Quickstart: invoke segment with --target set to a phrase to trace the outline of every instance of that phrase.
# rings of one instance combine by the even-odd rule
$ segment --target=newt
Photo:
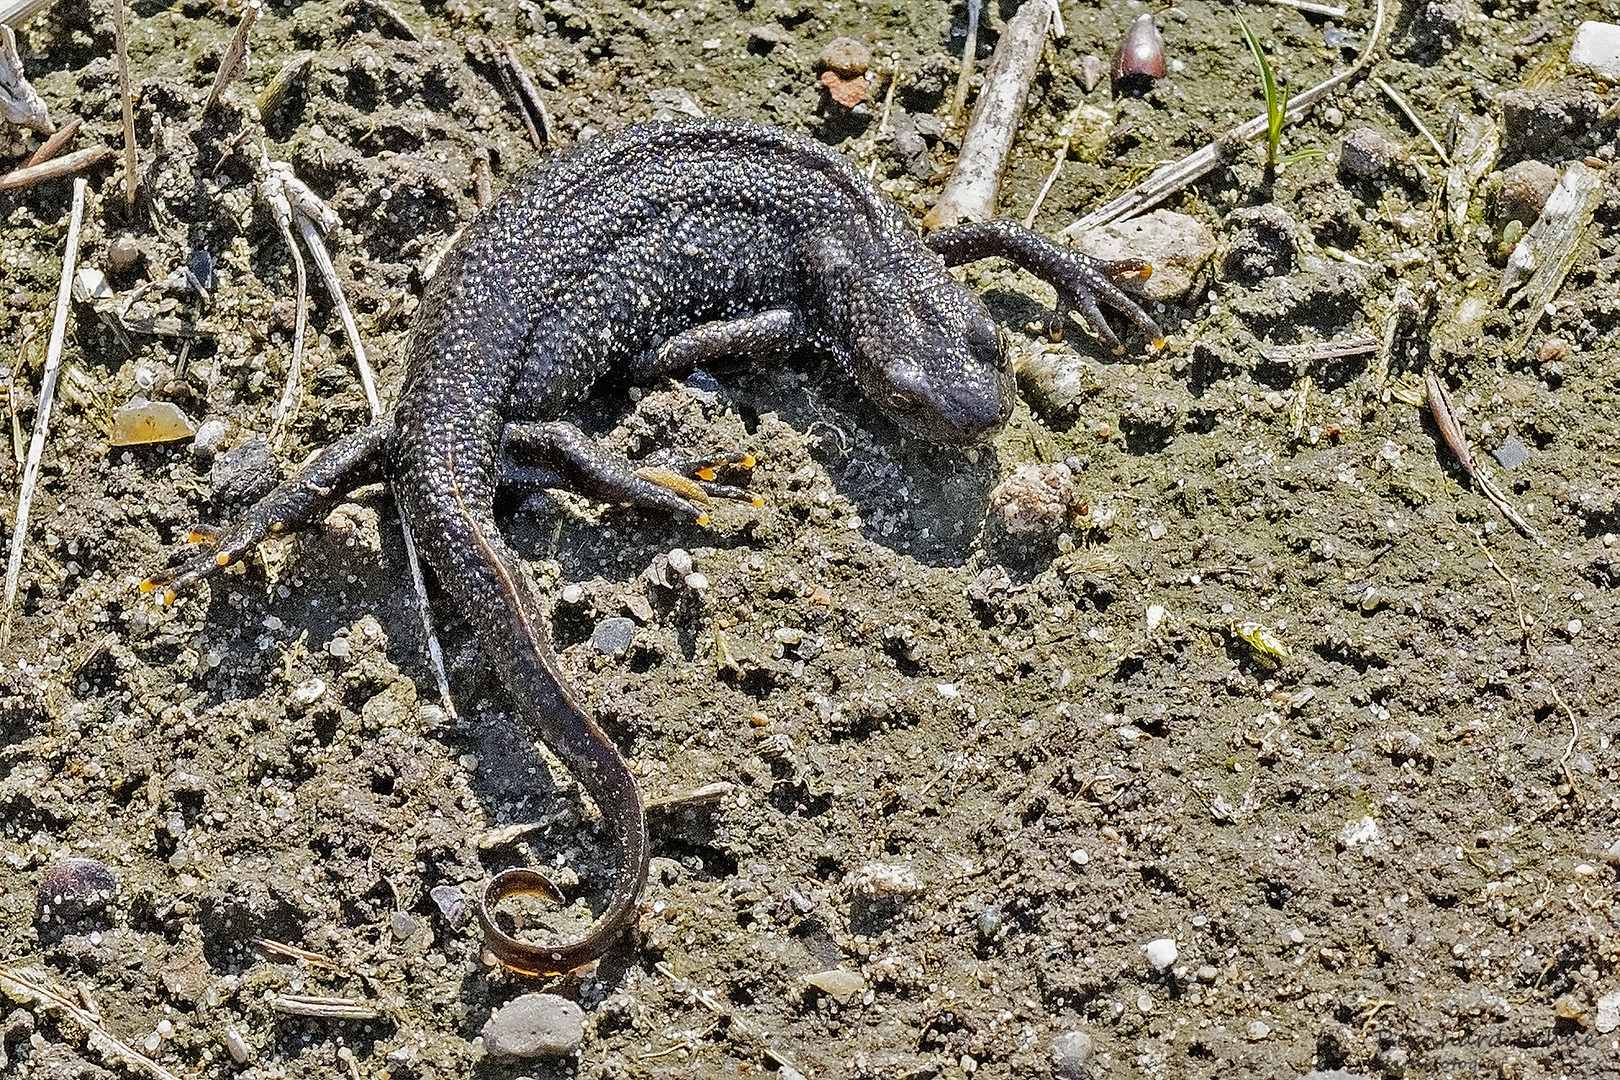
[[[272,491],[208,549],[142,583],[170,600],[249,552],[262,539],[316,526],[353,488],[386,479],[445,602],[466,615],[528,732],[546,744],[594,800],[614,844],[616,868],[606,905],[585,933],[573,940],[531,945],[496,924],[495,906],[509,895],[561,893],[537,869],[507,868],[489,882],[476,909],[490,954],[518,974],[559,975],[600,958],[633,920],[648,872],[649,842],[642,798],[625,758],[577,700],[559,673],[542,604],[494,520],[496,489],[547,486],[704,521],[707,498],[742,494],[713,480],[714,465],[741,455],[686,463],[674,472],[643,469],[603,449],[563,417],[601,382],[642,384],[705,362],[795,350],[828,355],[904,431],[940,445],[971,446],[992,438],[1011,416],[1016,385],[1000,330],[979,297],[952,276],[947,267],[991,256],[1005,257],[1055,286],[1059,317],[1077,310],[1106,344],[1120,348],[1101,306],[1121,311],[1157,344],[1162,332],[1115,281],[1151,272],[1144,262],[1093,260],[1005,220],[966,224],[923,238],[903,210],[830,149],[798,134],[740,121],[650,123],[603,135],[548,160],[515,182],[466,229],[428,284],[406,341],[404,380],[393,412],[340,440]]]

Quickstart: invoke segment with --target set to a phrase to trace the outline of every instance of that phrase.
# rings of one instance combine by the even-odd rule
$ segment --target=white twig
[[[1037,68],[1055,7],[1055,0],[1027,0],[1009,22],[993,54],[955,165],[936,204],[922,220],[926,228],[948,227],[964,220],[987,220],[993,216],[1000,182]]]
[[[10,123],[30,127],[44,135],[51,135],[56,130],[49,118],[47,106],[41,97],[27,81],[23,73],[21,58],[17,51],[14,33],[9,25],[0,25],[0,118]]]
[[[51,4],[52,0],[0,0],[0,23],[17,28]]]
[[[48,348],[36,412],[34,432],[20,488],[4,591],[4,619],[0,626],[0,645],[10,640],[15,598],[19,582],[31,502],[38,479],[58,376],[66,330],[66,324],[78,251],[87,183],[82,177],[75,180],[70,220],[52,334]]]
[[[1143,182],[1065,228],[1060,235],[1072,237],[1115,221],[1132,217],[1152,207],[1226,160],[1230,148],[1257,137],[1268,130],[1269,118],[1263,114],[1236,127],[1218,139],[1178,161],[1158,169]],[[1288,122],[1294,122],[1319,100],[1356,76],[1369,62],[1381,38],[1385,16],[1385,0],[1377,0],[1374,24],[1366,44],[1353,65],[1328,79],[1290,98],[1285,112]]]
[[[333,264],[322,239],[322,232],[331,228],[329,223],[321,229],[294,195],[295,216],[306,246],[309,250],[333,300],[356,358],[359,376],[373,419],[381,417],[382,411],[371,367],[353,315],[344,295]]]
[[[329,290],[355,355],[359,374],[373,420],[380,418],[382,411],[373,376],[358,329],[322,237],[338,223],[337,215],[305,185],[294,177],[289,166],[276,162],[267,164],[267,175],[276,176],[304,240]],[[441,648],[434,629],[425,582],[413,536],[408,522],[401,512],[400,519],[409,569],[418,601],[418,608],[430,663],[440,695],[441,705],[451,719],[458,715],[451,694]]]
[[[1052,168],[1043,184],[1039,190],[1023,223],[1026,228],[1033,228],[1034,222],[1045,199],[1061,173],[1069,148],[1069,142],[1066,138],[1056,151]]]
[[[1343,7],[1309,2],[1309,0],[1266,0],[1270,3],[1295,9],[1307,13],[1319,15],[1330,18],[1343,18],[1348,11]]]
[[[272,451],[279,450],[282,441],[296,418],[301,398],[300,393],[307,314],[307,275],[304,261],[291,229],[292,207],[284,186],[284,179],[289,173],[281,163],[272,164],[266,157],[264,161],[264,177],[261,183],[261,196],[270,208],[294,263],[296,274],[295,322],[293,334],[292,355],[281,397],[273,411],[269,443]]]

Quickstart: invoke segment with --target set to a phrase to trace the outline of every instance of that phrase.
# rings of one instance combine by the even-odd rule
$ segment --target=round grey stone
[[[631,618],[617,616],[602,620],[595,628],[592,635],[592,645],[601,654],[614,657],[621,656],[629,649],[634,635],[635,625]]]
[[[1052,1039],[1050,1045],[1052,1057],[1052,1076],[1058,1080],[1091,1080],[1092,1074],[1090,1066],[1093,1052],[1093,1040],[1087,1032],[1076,1030],[1059,1034]]]
[[[481,1032],[487,1053],[495,1057],[512,1059],[559,1058],[575,1054],[582,1044],[584,1035],[584,1013],[576,1003],[555,995],[536,993],[521,996],[496,1011]]]

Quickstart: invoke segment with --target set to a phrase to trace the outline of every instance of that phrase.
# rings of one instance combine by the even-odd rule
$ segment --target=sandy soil
[[[269,469],[177,443],[109,448],[111,414],[139,394],[227,425],[222,450],[264,435],[291,356],[292,264],[255,191],[261,141],[339,212],[331,246],[387,397],[427,261],[476,210],[477,175],[499,186],[537,156],[503,93],[488,41],[512,45],[539,84],[562,142],[660,114],[730,115],[789,125],[834,143],[920,217],[955,153],[945,114],[966,14],[940,3],[347,2],[273,3],[253,31],[253,65],[213,113],[201,110],[235,17],[208,4],[138,5],[129,14],[144,197],[126,216],[117,168],[94,174],[84,262],[107,271],[114,239],[132,237],[141,258],[110,282],[124,293],[207,252],[218,276],[207,308],[185,287],[149,292],[127,348],[85,304],[76,308],[0,686],[0,963],[92,1001],[107,1029],[182,1077],[963,1077],[1021,1077],[1060,1076],[1295,1077],[1316,1067],[1379,1076],[1619,1076],[1616,756],[1620,333],[1620,193],[1609,178],[1574,269],[1547,314],[1497,304],[1519,161],[1612,163],[1617,92],[1562,65],[1581,19],[1620,20],[1613,0],[1406,3],[1374,68],[1449,151],[1457,130],[1502,133],[1458,229],[1446,223],[1446,164],[1382,88],[1360,79],[1285,134],[1283,151],[1322,150],[1269,174],[1252,146],[1170,203],[1213,229],[1221,247],[1183,305],[1165,310],[1169,347],[1110,355],[1076,326],[1055,352],[1037,331],[1051,295],[1030,277],[993,265],[970,272],[1025,353],[1061,358],[1083,390],[1063,407],[1023,408],[989,451],[963,456],[910,442],[821,367],[709,374],[596,403],[583,420],[632,454],[667,444],[754,449],[765,508],[723,507],[708,530],[547,496],[511,508],[508,530],[555,602],[564,668],[658,798],[724,780],[724,797],[654,814],[655,863],[638,932],[594,971],[549,986],[587,1010],[584,1047],[565,1063],[491,1061],[476,1038],[493,1008],[534,986],[481,964],[477,932],[436,901],[522,859],[571,869],[585,904],[599,899],[607,857],[573,781],[506,724],[506,705],[456,612],[438,610],[459,719],[440,709],[386,491],[364,490],[319,530],[169,610],[134,589],[197,524],[226,521]],[[1067,136],[1072,153],[1035,220],[1048,233],[1263,107],[1231,7],[1196,1],[1158,12],[1174,70],[1145,97],[1086,88],[1087,55],[1107,59],[1140,5],[1109,0],[1098,9],[1065,2],[1002,195],[1003,213],[1023,217]],[[0,351],[20,432],[30,432],[67,222],[69,183],[0,194]],[[120,142],[110,6],[61,4],[19,34],[28,72],[59,118],[82,117],[85,142]],[[279,458],[291,465],[364,420],[367,408],[333,307],[315,294],[303,405]],[[1246,10],[1287,86],[1299,90],[1349,63],[1373,19],[1359,1],[1342,20],[1258,5]],[[0,1023],[8,1076],[132,1076],[57,1011],[27,1000]],[[1026,538],[992,525],[994,485],[1026,463],[1066,463],[1089,516]],[[1517,534],[1460,471],[1419,400],[1426,368],[1450,388],[1481,463],[1545,542]],[[106,906],[41,920],[35,893],[67,857],[95,859],[117,875]],[[867,42],[882,73],[861,110],[828,103],[814,58],[839,35]],[[285,1010],[297,993],[362,1001],[372,1019],[307,1018]],[[298,53],[309,61],[261,118],[249,106]],[[635,623],[623,656],[593,648],[596,627],[619,616]],[[707,589],[666,584],[674,548],[688,552]],[[1376,344],[1337,358],[1286,348],[1361,337]],[[20,468],[5,454],[0,501],[10,522]],[[16,164],[28,142],[8,128],[0,164]],[[322,955],[300,962],[256,943],[265,938]],[[926,157],[878,123],[921,130]]]

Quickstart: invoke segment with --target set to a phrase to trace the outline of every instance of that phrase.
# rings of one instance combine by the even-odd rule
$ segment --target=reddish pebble
[[[1116,92],[1132,89],[1144,89],[1165,75],[1166,69],[1164,41],[1149,15],[1143,14],[1132,23],[1115,55],[1111,70],[1112,83]]]
[[[868,82],[865,75],[871,64],[871,52],[865,45],[853,38],[841,37],[830,42],[817,57],[816,66],[822,71],[818,81],[825,87],[833,101],[846,108],[852,108],[866,100],[868,92]]]
[[[1549,336],[1542,341],[1538,349],[1538,361],[1542,363],[1549,363],[1560,362],[1566,359],[1569,353],[1569,345],[1562,339],[1555,336]]]

